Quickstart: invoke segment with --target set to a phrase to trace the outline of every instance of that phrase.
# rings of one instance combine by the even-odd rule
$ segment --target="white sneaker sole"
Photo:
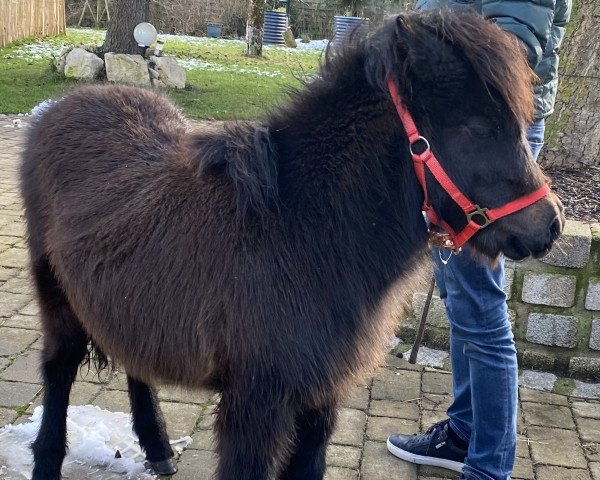
[[[388,438],[387,443],[387,448],[390,453],[397,457],[409,462],[421,465],[435,466],[444,468],[461,473],[463,471],[464,463],[449,460],[445,459],[426,456],[417,455],[401,449],[392,444]]]

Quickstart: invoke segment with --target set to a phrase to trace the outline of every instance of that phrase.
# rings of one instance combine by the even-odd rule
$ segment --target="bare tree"
[[[138,47],[133,36],[134,27],[139,23],[148,21],[150,17],[150,0],[113,0],[111,4],[110,20],[107,25],[107,31],[102,51],[107,52],[125,53],[134,54],[139,52]]]
[[[251,56],[261,56],[262,52],[264,27],[264,20],[266,5],[266,0],[250,0],[246,28],[246,42],[247,44],[246,55]]]

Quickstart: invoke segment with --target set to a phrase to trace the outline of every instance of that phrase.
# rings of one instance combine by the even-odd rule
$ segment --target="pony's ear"
[[[402,40],[407,40],[410,35],[410,22],[409,17],[403,14],[399,14],[396,18],[395,23],[395,34],[398,41],[397,46],[398,50],[403,51],[407,51],[408,43],[407,41],[403,42]]]

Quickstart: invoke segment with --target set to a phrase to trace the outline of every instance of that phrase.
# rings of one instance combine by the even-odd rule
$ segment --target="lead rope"
[[[423,337],[426,325],[426,321],[430,307],[435,286],[435,275],[432,275],[428,292],[415,339],[411,351],[408,362],[414,364],[416,363],[418,351]],[[437,234],[434,232],[430,232],[430,247],[438,247],[439,258],[443,265],[447,265],[453,255],[460,254],[460,249],[456,253],[451,249],[451,245],[447,240],[446,236]],[[444,258],[443,253],[444,249],[449,251],[448,257]]]
[[[423,336],[425,328],[427,316],[429,311],[435,286],[435,276],[433,276],[431,280],[430,285],[425,304],[422,314],[420,322],[408,362],[415,365],[416,361],[418,352]]]

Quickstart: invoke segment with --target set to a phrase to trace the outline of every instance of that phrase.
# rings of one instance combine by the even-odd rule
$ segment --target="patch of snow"
[[[417,355],[416,364],[423,365],[438,368],[442,368],[445,360],[449,357],[449,353],[445,351],[441,350],[432,349],[424,346],[421,346],[418,351]],[[403,354],[403,358],[408,360],[411,354],[412,348]]]
[[[557,376],[551,373],[535,371],[533,370],[524,370],[519,379],[519,385],[523,387],[539,390],[548,391],[552,390],[557,379]]]
[[[257,67],[241,67],[237,64],[225,65],[205,61],[200,59],[178,58],[178,63],[183,67],[189,69],[196,69],[223,72],[232,72],[244,74],[250,74],[269,77],[279,77],[284,75],[283,72],[276,70],[263,70]]]
[[[59,54],[62,47],[62,45],[41,40],[39,40],[35,43],[23,45],[13,50],[10,54],[6,54],[3,58],[17,58],[24,59],[29,61],[50,59],[53,56]]]
[[[92,405],[70,406],[68,410],[67,424],[69,447],[62,468],[66,472],[74,468],[78,470],[100,468],[106,471],[122,474],[126,478],[145,480],[158,478],[145,469],[145,457],[139,446],[138,438],[132,430],[131,415],[119,412],[111,412]],[[30,446],[35,439],[41,423],[43,407],[37,406],[29,422],[17,425],[8,425],[0,430],[0,464],[5,471],[0,471],[2,478],[21,479],[31,479],[33,461]],[[178,454],[193,441],[189,436],[171,442]],[[122,458],[114,458],[118,449]]]
[[[30,114],[32,117],[40,114],[44,112],[50,108],[53,104],[58,103],[58,101],[50,99],[48,99],[41,102],[37,105],[31,110]]]
[[[246,42],[241,40],[231,39],[200,37],[185,35],[180,35],[160,34],[160,39],[164,40],[167,46],[169,40],[176,40],[189,45],[199,45],[203,46],[220,45],[230,45],[228,46],[236,45],[243,49],[246,47]]]
[[[390,341],[388,346],[389,350],[392,350],[402,342],[398,337],[394,336]]]
[[[279,48],[287,52],[314,50],[317,51],[323,51],[328,45],[330,41],[326,39],[318,40],[312,40],[306,43],[302,43],[301,38],[296,38],[297,48],[281,47],[277,47],[273,46],[275,48]],[[271,46],[266,46],[266,48],[270,48]]]

